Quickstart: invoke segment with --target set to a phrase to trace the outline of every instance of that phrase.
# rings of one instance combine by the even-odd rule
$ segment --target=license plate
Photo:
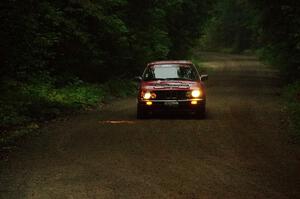
[[[173,102],[174,101],[170,102],[165,102],[164,104],[167,106],[178,106],[179,103],[175,101]]]

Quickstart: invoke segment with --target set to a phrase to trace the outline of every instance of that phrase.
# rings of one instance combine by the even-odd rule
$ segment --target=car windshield
[[[183,65],[171,64],[168,64],[164,65],[153,65],[148,67],[143,76],[144,81],[161,80],[197,80],[197,73],[194,67],[190,65]]]

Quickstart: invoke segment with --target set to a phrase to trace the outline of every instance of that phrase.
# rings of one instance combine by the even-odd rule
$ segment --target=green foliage
[[[131,96],[136,93],[137,87],[135,83],[131,81],[125,81],[121,79],[114,79],[107,81],[103,86],[102,84],[102,88],[104,92],[106,97],[123,98],[121,97]]]
[[[300,2],[296,0],[279,1],[271,2],[267,0],[261,1],[254,1],[250,2],[259,10],[259,17],[258,26],[260,27],[258,43],[259,43],[260,47],[259,55],[265,60],[275,66],[279,68],[287,81],[291,82],[299,79],[300,75],[300,34],[299,36],[300,28]]]
[[[201,24],[204,20],[207,8],[206,1],[199,2],[194,0],[179,1],[175,0],[166,0],[159,3],[153,1],[123,0],[72,1],[48,0],[37,1],[26,0],[22,1],[5,1],[0,3],[1,12],[0,35],[0,45],[5,51],[1,52],[3,69],[0,73],[0,77],[7,76],[23,80],[32,78],[29,74],[47,70],[53,74],[71,74],[90,82],[103,82],[113,77],[125,74],[134,74],[141,70],[147,62],[155,60],[165,59],[179,54],[183,55],[187,53],[194,40],[198,38],[201,28]]]
[[[3,129],[20,126],[29,122],[34,122],[51,119],[55,117],[61,113],[61,111],[95,105],[104,97],[104,93],[100,86],[84,84],[80,85],[71,85],[61,88],[55,88],[50,84],[46,84],[42,82],[34,84],[23,84],[19,86],[19,82],[14,82],[14,85],[9,88],[14,90],[8,90],[7,84],[2,90],[3,95],[1,96],[0,101],[1,116],[0,128]]]
[[[252,7],[246,0],[218,0],[214,7],[210,19],[206,23],[204,34],[200,41],[202,48],[206,50],[217,50],[230,53],[239,53],[252,48],[256,48],[257,31],[257,27],[258,17],[257,10]]]
[[[38,123],[44,121],[54,119],[60,115],[95,106],[101,102],[106,98],[114,96],[119,98],[131,95],[135,92],[135,85],[132,81],[116,80],[112,80],[104,84],[91,84],[85,83],[77,79],[75,79],[69,84],[59,88],[55,88],[53,79],[48,78],[49,81],[42,81],[39,79],[35,79],[29,83],[24,83],[13,80],[5,82],[1,87],[2,94],[0,98],[0,145],[4,143],[34,131],[38,128]],[[47,79],[46,75],[44,79]]]
[[[290,118],[289,117],[290,122],[291,123],[289,123],[292,130],[298,134],[299,137],[300,135],[300,82],[296,82],[287,86],[284,90],[284,101],[288,111]]]
[[[212,1],[185,0],[184,1],[180,0],[175,0],[171,1],[167,1],[167,13],[166,17],[168,30],[172,45],[169,57],[176,59],[184,59],[190,52],[191,47],[196,46],[196,41],[201,35],[203,31],[203,25],[206,21],[208,17],[208,13],[209,13],[212,6]]]

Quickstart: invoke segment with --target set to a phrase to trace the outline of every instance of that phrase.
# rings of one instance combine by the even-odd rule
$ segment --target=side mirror
[[[137,76],[133,79],[137,82],[141,82],[142,81],[142,77],[141,76]]]
[[[205,75],[201,75],[200,78],[201,81],[207,81],[208,79],[208,75],[206,73]]]

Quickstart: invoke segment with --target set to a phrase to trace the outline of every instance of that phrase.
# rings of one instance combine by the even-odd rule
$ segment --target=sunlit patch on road
[[[100,124],[135,124],[136,122],[135,121],[125,120],[107,120],[105,121],[99,121]]]

